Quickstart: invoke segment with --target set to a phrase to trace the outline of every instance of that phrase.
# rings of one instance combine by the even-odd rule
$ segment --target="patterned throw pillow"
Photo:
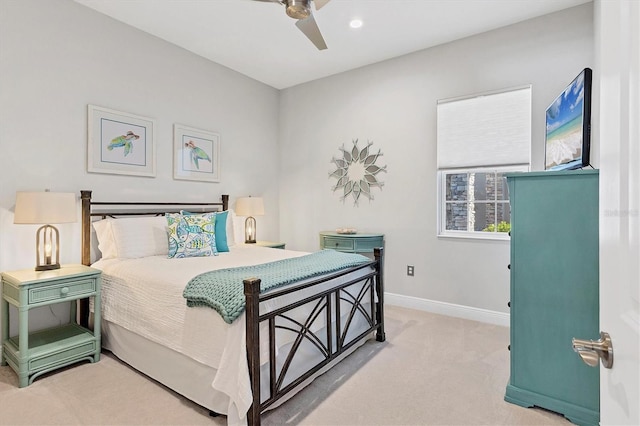
[[[168,258],[177,258],[212,256],[218,256],[215,238],[215,213],[209,213],[187,216],[179,214],[173,214],[167,213],[166,216],[168,228]]]
[[[215,232],[216,248],[218,252],[228,252],[229,248],[227,228],[227,221],[231,221],[231,219],[228,215],[229,211],[225,211],[219,212],[214,212],[215,216]],[[197,215],[200,213],[193,213],[185,210],[180,210],[183,216]]]

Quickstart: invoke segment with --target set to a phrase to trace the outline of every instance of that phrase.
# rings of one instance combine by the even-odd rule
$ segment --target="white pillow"
[[[110,222],[116,249],[117,258],[137,258],[158,255],[168,255],[167,219],[163,216],[125,218],[113,219]]]
[[[227,238],[229,246],[237,244],[244,244],[245,230],[244,232],[246,218],[241,216],[237,216],[234,211],[230,209],[230,215],[231,220],[227,219]]]
[[[98,248],[101,254],[101,258],[104,259],[117,258],[117,253],[111,225],[111,219],[103,219],[92,223],[93,226],[96,232],[96,236],[98,243]]]
[[[232,209],[228,209],[229,213],[227,215],[226,226],[227,242],[228,246],[230,246],[235,245],[235,241],[236,239],[234,233],[234,221],[235,213]]]

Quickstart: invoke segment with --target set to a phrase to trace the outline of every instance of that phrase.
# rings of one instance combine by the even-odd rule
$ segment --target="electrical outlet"
[[[414,266],[412,265],[407,265],[407,275],[410,276],[414,276]]]

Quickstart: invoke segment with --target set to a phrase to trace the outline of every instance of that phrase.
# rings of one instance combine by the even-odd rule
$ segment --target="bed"
[[[383,248],[375,248],[373,259],[344,258],[344,253],[309,253],[261,247],[239,242],[239,221],[228,207],[229,197],[224,194],[219,202],[193,203],[94,201],[91,191],[81,191],[82,211],[82,263],[102,270],[102,346],[129,365],[211,411],[226,416],[228,424],[260,425],[260,413],[276,407],[371,338],[384,342]],[[187,222],[187,215],[216,217],[215,238],[221,251],[211,256],[168,257],[172,254],[171,238],[167,241],[166,215]],[[218,279],[222,275],[236,291],[240,287],[242,304],[203,306],[200,298],[187,294],[206,279]],[[306,270],[320,256],[341,262],[322,272]],[[92,305],[83,299],[79,311],[81,325],[90,326]],[[271,285],[273,278],[284,276],[287,285]],[[217,240],[222,234],[226,238],[223,244]],[[237,295],[228,299],[237,301]]]

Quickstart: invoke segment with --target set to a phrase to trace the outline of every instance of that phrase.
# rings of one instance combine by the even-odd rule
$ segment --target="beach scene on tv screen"
[[[546,111],[546,168],[552,168],[581,158],[582,150],[583,113],[584,95],[584,73],[581,73],[552,104]]]

